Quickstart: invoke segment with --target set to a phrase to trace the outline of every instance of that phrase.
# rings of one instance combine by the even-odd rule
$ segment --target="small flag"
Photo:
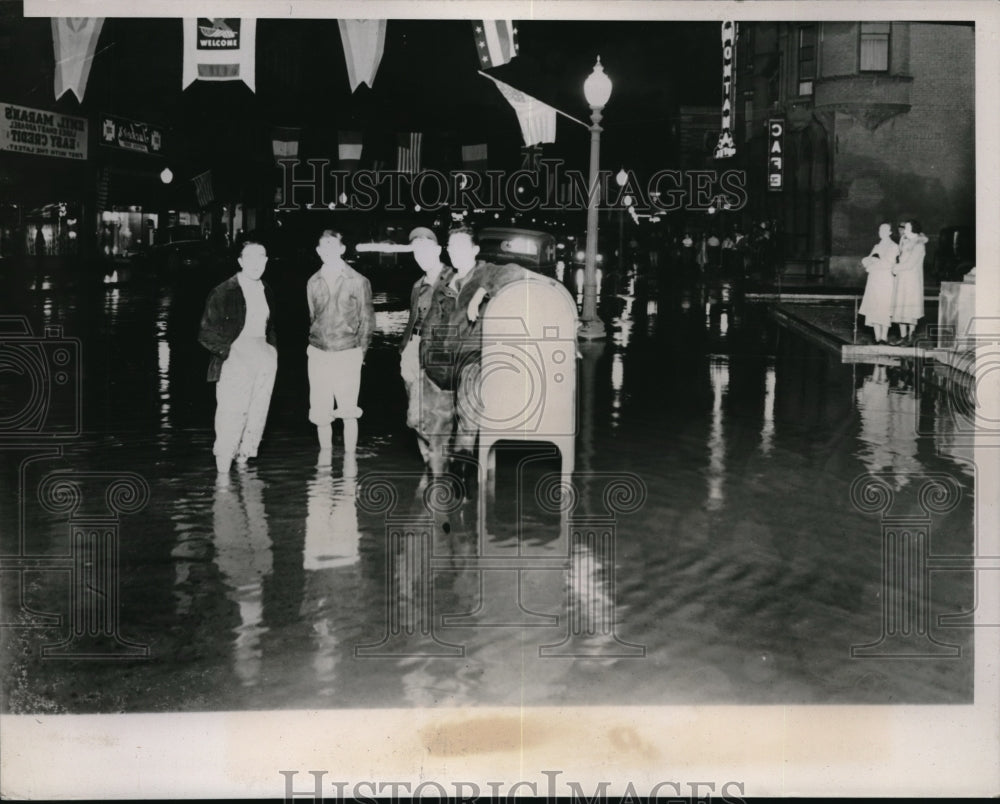
[[[473,20],[474,35],[480,69],[486,69],[499,66],[509,62],[518,54],[517,29],[512,20]]]
[[[723,78],[723,99],[721,129],[714,155],[716,159],[732,157],[736,152],[735,145],[732,134],[734,121],[733,114],[735,91],[734,57],[736,34],[736,23],[732,21],[722,22]]]
[[[193,180],[195,187],[198,203],[200,207],[207,207],[214,199],[211,171],[210,169],[194,177]]]
[[[481,73],[492,81],[515,111],[520,125],[523,139],[526,146],[555,141],[556,123],[556,109],[485,73]]]
[[[68,17],[51,19],[55,62],[54,92],[57,100],[68,90],[76,95],[78,102],[82,102],[103,23],[104,18]]]
[[[301,133],[301,129],[292,127],[279,127],[275,126],[272,132],[272,141],[274,157],[276,161],[283,158],[295,158],[298,154],[299,142]]]
[[[488,162],[488,151],[486,142],[481,144],[465,145],[462,146],[462,161],[465,169],[472,172],[483,173],[487,170]]]
[[[196,80],[221,81],[242,80],[251,91],[255,91],[255,33],[256,19],[218,18],[189,18],[183,20],[184,40],[184,57],[182,79],[183,90]]]
[[[338,155],[341,169],[350,172],[357,170],[362,154],[362,136],[361,132],[349,131],[340,131],[338,134]]]
[[[421,145],[422,133],[414,133],[399,134],[397,140],[397,171],[413,174],[420,172]]]
[[[386,20],[338,20],[344,52],[350,88],[353,93],[363,82],[372,87],[383,54],[386,30]]]

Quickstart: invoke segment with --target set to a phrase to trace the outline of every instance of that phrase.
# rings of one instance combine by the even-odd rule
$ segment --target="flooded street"
[[[939,449],[949,415],[949,399],[918,382],[906,366],[842,365],[839,356],[772,324],[765,305],[733,304],[724,293],[665,291],[640,285],[607,302],[616,330],[606,343],[580,345],[576,461],[572,493],[559,497],[556,455],[538,443],[502,447],[484,526],[474,500],[454,500],[424,477],[415,439],[405,425],[397,346],[406,318],[404,294],[376,294],[377,331],[362,376],[358,479],[343,478],[336,427],[333,467],[317,468],[315,431],[309,422],[302,298],[290,282],[280,297],[278,378],[259,458],[220,484],[212,459],[214,387],[204,380],[207,355],[195,342],[205,283],[158,288],[136,282],[118,287],[18,293],[9,310],[26,315],[36,335],[53,326],[80,342],[82,434],[5,445],[0,520],[3,556],[36,557],[2,573],[3,606],[4,709],[8,712],[161,712],[247,709],[505,705],[818,704],[969,703],[973,688],[972,632],[958,616],[974,608],[973,573],[961,562],[974,552],[972,463]],[[76,476],[81,497],[73,521],[108,520],[102,473],[129,473],[148,485],[148,501],[117,521],[117,557],[90,555],[117,571],[117,597],[100,610],[117,623],[116,657],[42,654],[71,635],[72,608],[90,605],[71,588],[69,563],[44,562],[72,554],[70,513],[41,501],[52,474]],[[885,517],[905,518],[926,549],[899,573],[885,563]],[[949,510],[924,508],[926,477],[948,477],[957,494]],[[866,507],[865,476],[884,478],[889,508]],[[25,404],[27,386],[14,377],[3,415]],[[901,656],[885,631],[910,639]],[[908,583],[918,589],[895,610]]]

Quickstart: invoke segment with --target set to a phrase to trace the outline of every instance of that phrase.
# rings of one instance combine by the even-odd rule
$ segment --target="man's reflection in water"
[[[244,686],[253,686],[259,681],[261,660],[260,639],[267,629],[261,626],[262,608],[262,583],[272,570],[272,546],[262,496],[263,484],[252,467],[241,470],[235,481],[223,480],[216,485],[213,508],[215,561],[227,585],[227,597],[237,605],[241,624],[234,629],[236,637],[233,649],[234,670]]]
[[[360,538],[356,504],[356,479],[352,477],[335,477],[330,466],[318,466],[307,490],[307,509],[303,558],[305,584],[301,614],[305,621],[311,624],[315,648],[312,664],[319,685],[317,693],[324,696],[333,696],[336,667],[340,660],[338,635],[348,626],[346,613],[338,603],[347,600],[354,585],[354,570],[347,570],[358,563]]]

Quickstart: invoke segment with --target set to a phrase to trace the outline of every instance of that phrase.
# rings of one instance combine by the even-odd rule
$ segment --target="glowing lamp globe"
[[[613,83],[605,73],[599,55],[594,68],[584,83],[584,93],[589,106],[593,108],[603,108],[607,103],[610,97]]]

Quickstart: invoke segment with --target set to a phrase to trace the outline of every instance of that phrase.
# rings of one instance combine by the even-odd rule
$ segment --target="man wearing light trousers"
[[[267,252],[262,243],[248,237],[242,244],[238,260],[240,271],[214,288],[207,300],[200,326],[199,342],[212,353],[207,380],[216,382],[215,444],[213,449],[218,472],[227,474],[234,459],[241,465],[256,457],[267,417],[277,368],[276,337],[271,313],[274,308],[272,293],[261,279],[267,265]]]

